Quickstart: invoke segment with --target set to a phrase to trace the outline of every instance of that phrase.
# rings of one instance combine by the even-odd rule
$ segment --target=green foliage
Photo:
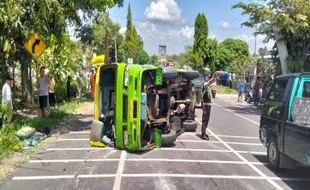
[[[143,41],[141,37],[136,30],[132,23],[132,15],[130,5],[130,3],[128,7],[127,22],[127,26],[125,35],[125,39],[124,48],[126,57],[124,58],[133,58],[135,64],[139,62],[139,54],[144,51],[143,48]]]
[[[147,52],[143,51],[141,51],[139,55],[139,64],[143,65],[148,63],[150,61],[149,54],[148,56]]]
[[[67,94],[66,83],[62,82],[60,82],[56,84],[55,87],[55,96],[56,102],[62,102],[67,99]]]
[[[199,13],[196,18],[195,23],[194,35],[193,56],[191,59],[192,67],[195,68],[200,71],[203,71],[206,66],[210,66],[208,67],[213,71],[216,69],[215,66],[217,63],[217,40],[213,39],[208,39],[208,23],[206,18],[204,14]],[[202,58],[202,63],[201,61]]]
[[[217,70],[227,70],[234,73],[243,74],[246,66],[249,64],[249,48],[247,43],[241,40],[237,39],[233,39],[229,38],[220,43],[218,47],[218,61]]]
[[[208,33],[208,23],[206,18],[204,14],[201,14],[199,13],[196,18],[195,20],[194,37],[193,53],[197,53],[201,56],[203,55],[205,51],[204,50],[206,43],[207,45]]]
[[[12,152],[19,151],[21,150],[19,142],[15,136],[14,133],[18,128],[16,125],[12,124],[5,124],[5,126],[1,129],[0,130],[0,160],[10,155]]]
[[[289,56],[288,59],[288,66],[292,72],[300,72],[301,67],[310,72],[310,57],[308,56],[310,52],[310,32],[309,34],[310,26],[310,0],[280,0],[276,1],[274,0],[270,1],[264,0],[262,4],[256,3],[251,3],[247,4],[243,3],[239,3],[233,6],[233,8],[240,8],[243,10],[242,14],[246,14],[250,15],[250,19],[241,25],[252,27],[259,26],[257,34],[263,34],[267,36],[265,40],[275,39],[274,36],[274,31],[279,30],[280,34],[283,36],[287,46]],[[274,62],[275,64],[279,64],[278,62]]]

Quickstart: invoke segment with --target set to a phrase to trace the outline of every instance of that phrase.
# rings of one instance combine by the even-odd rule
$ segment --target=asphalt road
[[[81,131],[73,131],[62,136],[45,150],[36,155],[27,163],[17,169],[5,182],[0,185],[0,190],[56,190],[60,189],[125,190],[203,190],[207,189],[226,190],[273,189],[277,190],[284,189],[310,189],[310,169],[301,167],[296,170],[283,170],[276,172],[268,168],[266,154],[266,148],[262,146],[258,138],[258,132],[259,112],[250,105],[241,105],[231,104],[222,101],[217,98],[212,108],[212,116],[209,127],[210,141],[203,141],[198,136],[201,127],[195,132],[188,132],[181,135],[172,147],[157,149],[141,154],[134,154],[110,148],[99,149],[89,147],[89,131],[88,126],[92,119],[92,115],[82,116],[80,123],[76,123],[77,129],[85,129]],[[196,110],[198,123],[201,120],[201,110]]]

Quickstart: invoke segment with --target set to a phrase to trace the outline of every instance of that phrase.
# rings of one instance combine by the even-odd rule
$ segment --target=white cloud
[[[229,23],[225,21],[221,21],[219,25],[220,25],[221,28],[229,28],[230,26],[230,24]]]
[[[125,27],[121,27],[120,32],[120,33],[124,35],[126,31],[127,28]]]
[[[150,4],[146,9],[144,13],[145,18],[148,20],[159,21],[170,22],[177,21],[180,19],[181,15],[181,10],[176,1],[174,0],[155,0],[157,1],[152,1]]]
[[[142,37],[144,41],[144,46],[147,52],[151,54],[157,54],[158,52],[158,45],[166,45],[167,47],[167,53],[169,54],[173,54],[177,53],[177,54],[184,51],[184,46],[193,44],[194,28],[185,25],[184,27],[180,28],[172,28],[161,31],[157,28],[156,24],[149,22],[145,22],[137,25],[137,29]]]
[[[264,43],[265,36],[263,35],[258,35],[256,40],[257,42],[256,49],[256,53],[258,53],[258,49],[261,48],[267,47],[268,50],[271,50],[273,47],[275,42],[274,40],[270,40],[268,43]],[[251,54],[255,53],[254,52],[255,46],[255,37],[254,35],[250,35],[242,34],[235,37],[233,38],[238,39],[240,39],[248,43],[250,50]]]

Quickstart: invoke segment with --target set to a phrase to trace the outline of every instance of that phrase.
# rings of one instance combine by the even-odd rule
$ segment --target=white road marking
[[[224,179],[244,179],[263,180],[288,181],[294,181],[309,182],[310,178],[295,178],[277,177],[273,177],[251,176],[229,175],[207,175],[185,174],[172,174],[152,173],[148,173],[144,174],[121,174],[120,177],[134,178],[147,177],[161,177],[182,178],[203,178]],[[22,176],[14,177],[11,179],[15,181],[22,180],[35,180],[56,179],[71,179],[75,178],[75,176],[76,175],[56,175],[52,176]],[[116,177],[117,179],[117,174],[90,174],[88,175],[77,175],[76,177],[78,178],[85,178],[83,179],[92,178],[109,178]]]
[[[65,139],[59,138],[61,139],[57,139],[57,141],[90,141],[90,139],[86,138],[88,139],[83,139],[79,138],[78,140],[78,138],[74,139]]]
[[[114,174],[91,174],[89,175],[78,175],[77,178],[104,178],[115,177],[118,175]]]
[[[213,141],[197,140],[183,140],[179,139],[175,141],[179,142],[183,142],[198,143],[217,143],[221,144],[221,142],[219,141]],[[242,145],[257,146],[264,146],[260,143],[250,143],[234,142],[226,142],[227,144]]]
[[[111,159],[105,158],[107,159],[63,159],[47,160],[30,160],[29,163],[61,163],[78,162],[109,162],[118,161],[121,159]]]
[[[260,139],[257,137],[252,137],[244,136],[240,136],[224,135],[217,135],[218,137],[229,138],[237,138],[252,139]],[[200,134],[201,133],[186,132],[182,133],[179,137],[186,136],[199,136]],[[208,135],[211,136],[213,135]]]
[[[126,151],[122,151],[118,167],[117,172],[114,183],[113,190],[120,190],[121,186],[122,175],[123,173],[125,163],[126,155],[127,154]]]
[[[48,148],[45,150],[50,151],[72,151],[70,150],[74,151],[89,150],[111,150],[114,148],[108,147],[100,148],[92,147],[90,148]]]
[[[233,151],[228,150],[212,149],[197,149],[181,148],[158,148],[154,150],[176,151],[185,151],[202,152],[218,152],[233,153]],[[266,155],[266,152],[262,152],[248,151],[236,151],[237,153],[248,154],[262,155]]]
[[[12,180],[36,180],[51,179],[71,179],[75,177],[75,175],[56,175],[54,176],[25,176],[13,177]]]
[[[173,151],[186,151],[201,152],[227,152],[229,153],[233,151],[228,150],[212,149],[198,149],[182,148],[156,148],[158,149],[154,149],[157,150]]]
[[[148,173],[144,174],[124,174],[121,176],[126,177],[169,177],[186,178],[208,178],[225,179],[258,179],[263,180],[264,178],[260,176],[248,176],[230,175],[206,175],[188,174],[171,174],[153,173]]]
[[[223,109],[240,117],[248,121],[257,125],[259,125],[259,123],[245,117],[230,110],[225,108],[224,107],[214,103],[214,105]]]
[[[89,134],[92,132],[88,131],[72,131],[68,133],[72,134]]]
[[[125,159],[125,161],[130,162],[170,162],[197,163],[201,163],[228,164],[238,164],[242,165],[243,164],[248,164],[245,162],[239,161],[235,161],[215,160],[203,160],[183,159],[174,159],[156,158],[127,158],[129,159]],[[29,163],[63,163],[82,162],[110,162],[121,161],[121,159],[57,159],[53,160],[30,160]],[[257,165],[267,165],[267,163],[255,162],[251,162],[252,164]]]
[[[239,153],[230,146],[215,134],[209,129],[207,129],[211,135],[212,134],[218,141],[222,142],[224,146],[230,150],[238,157],[244,162],[246,162],[249,167],[250,167],[256,172],[263,178],[264,178],[273,186],[278,190],[280,190],[284,189],[272,180],[271,179],[267,179],[267,176],[261,171],[246,159]],[[201,121],[200,123],[197,119],[197,121],[201,126]]]

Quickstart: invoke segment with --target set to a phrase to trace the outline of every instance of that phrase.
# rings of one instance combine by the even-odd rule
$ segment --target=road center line
[[[278,190],[282,190],[284,189],[272,180],[270,179],[261,171],[246,159],[239,153],[230,146],[214,133],[209,129],[207,129],[209,133],[213,135],[217,140],[223,143],[223,145],[231,151],[244,162],[246,162],[248,166],[254,170],[256,172],[263,178],[265,179],[273,186]],[[200,123],[197,119],[197,121],[201,126],[201,121]]]
[[[90,150],[114,150],[113,148],[109,147],[99,148],[92,147],[88,148],[48,148],[45,150],[50,151],[75,151]]]
[[[238,116],[244,119],[257,125],[259,125],[259,123],[245,117],[230,110],[223,107],[223,106],[213,103],[213,105],[214,105],[225,110]]]
[[[179,142],[183,142],[198,143],[217,143],[221,144],[221,142],[219,141],[212,141],[196,140],[181,140],[179,139],[175,141]],[[260,143],[250,143],[234,142],[226,142],[227,144],[242,145],[257,146],[264,146]]]
[[[231,138],[237,138],[252,139],[260,139],[257,137],[253,137],[243,136],[239,136],[223,135],[217,135],[218,137]],[[200,136],[200,134],[191,132],[186,132],[182,133],[179,137],[186,136]],[[211,136],[213,135],[208,135]]]
[[[13,177],[12,180],[35,180],[50,179],[71,179],[75,177],[74,175],[56,175],[54,176],[23,176]]]
[[[300,178],[278,177],[265,177],[267,178],[260,176],[251,176],[229,175],[208,175],[186,174],[172,174],[152,173],[148,173],[144,174],[122,174],[119,176],[130,178],[153,177],[158,178],[156,177],[161,177],[182,178],[202,178],[223,179],[229,179],[260,180],[265,180],[288,181],[294,181],[309,182],[310,180],[309,178]],[[13,177],[12,181],[13,180],[15,181],[22,180],[40,180],[49,179],[51,180],[56,179],[73,179],[76,175],[54,175],[52,176],[21,176]],[[79,178],[83,178],[85,179],[92,178],[106,178],[117,177],[117,175],[113,174],[87,174],[85,175],[78,175],[75,177]]]
[[[157,158],[128,158],[124,160],[127,162],[174,162],[193,163],[202,163],[221,164],[236,164],[240,165],[247,164],[246,162],[239,161],[219,160],[203,160],[183,159],[175,159]],[[110,162],[121,161],[121,159],[57,159],[53,160],[30,160],[29,163],[66,163],[85,162]],[[252,164],[257,165],[267,165],[267,163],[255,162],[251,162]]]
[[[125,163],[126,155],[127,154],[126,151],[122,151],[118,167],[117,172],[114,183],[113,190],[120,190],[121,186],[122,175],[123,173]]]

